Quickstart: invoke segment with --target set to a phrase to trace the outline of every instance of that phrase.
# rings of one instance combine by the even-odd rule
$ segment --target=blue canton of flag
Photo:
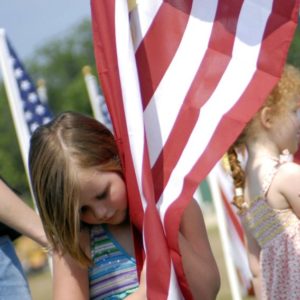
[[[26,71],[22,63],[19,59],[16,53],[12,47],[9,41],[7,39],[7,43],[11,61],[12,66],[19,90],[22,101],[22,106],[24,113],[25,119],[28,126],[29,132],[32,134],[36,128],[43,124],[48,123],[52,118],[52,114],[49,109],[47,105],[42,103],[38,95],[34,84],[32,80]]]

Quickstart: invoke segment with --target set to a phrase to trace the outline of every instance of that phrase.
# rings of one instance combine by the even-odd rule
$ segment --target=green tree
[[[299,25],[294,36],[294,38],[289,49],[288,57],[287,61],[292,64],[300,68],[300,30]]]
[[[13,121],[12,120],[11,113],[8,104],[6,100],[6,96],[3,84],[1,84],[0,91],[0,130],[1,134],[0,143],[0,175],[4,177],[9,183],[22,193],[28,193],[27,179],[24,168],[23,160],[22,160],[16,135]]]
[[[30,72],[35,79],[42,78],[46,80],[47,88],[48,92],[49,104],[53,111],[57,112],[65,110],[74,110],[92,114],[91,109],[82,73],[82,69],[84,65],[90,65],[95,73],[95,66],[92,39],[91,26],[90,20],[85,20],[72,30],[68,35],[52,41],[36,51],[34,57],[28,64]]]

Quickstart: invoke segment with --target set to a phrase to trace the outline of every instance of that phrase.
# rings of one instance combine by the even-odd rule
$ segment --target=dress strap
[[[267,194],[273,179],[275,175],[278,170],[279,165],[279,161],[275,161],[274,159],[274,164],[266,175],[265,175],[262,186],[262,195],[266,196]]]
[[[283,150],[282,154],[280,154],[279,158],[273,158],[271,159],[275,162],[274,163],[272,167],[266,175],[262,185],[262,193],[265,197],[267,194],[273,179],[279,168],[282,164],[293,161],[293,157],[286,148],[285,150]]]

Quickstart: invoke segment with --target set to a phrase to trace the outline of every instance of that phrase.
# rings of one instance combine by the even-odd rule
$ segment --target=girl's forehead
[[[87,183],[93,181],[97,176],[101,176],[103,175],[99,168],[95,167],[90,167],[92,168],[78,168],[76,172],[78,177],[82,184],[83,183]]]

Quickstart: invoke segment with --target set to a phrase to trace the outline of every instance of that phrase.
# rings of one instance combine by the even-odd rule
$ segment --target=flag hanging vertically
[[[126,0],[91,0],[94,44],[97,67],[104,95],[112,118],[115,136],[120,150],[128,189],[131,220],[139,230],[143,229],[144,246],[147,257],[147,296],[150,300],[191,298],[183,273],[178,244],[178,230],[181,217],[197,186],[242,130],[245,124],[258,109],[279,78],[285,61],[289,45],[293,36],[298,17],[299,1],[295,0],[244,0],[209,0],[159,0],[129,1],[129,9]]]
[[[92,74],[91,67],[87,65],[82,68],[82,70],[83,74],[86,85],[87,90],[93,113],[94,117],[100,122],[104,124],[111,130],[112,130],[112,125],[111,120],[106,104],[105,100],[103,96],[100,92],[99,86],[96,77]]]
[[[50,121],[52,117],[52,115],[46,103],[42,103],[37,92],[34,84],[28,73],[21,62],[11,44],[8,40],[4,29],[0,29],[0,64],[3,76],[6,91],[17,135],[26,172],[29,180],[28,166],[27,162],[28,158],[30,135],[39,125],[44,124]]]

